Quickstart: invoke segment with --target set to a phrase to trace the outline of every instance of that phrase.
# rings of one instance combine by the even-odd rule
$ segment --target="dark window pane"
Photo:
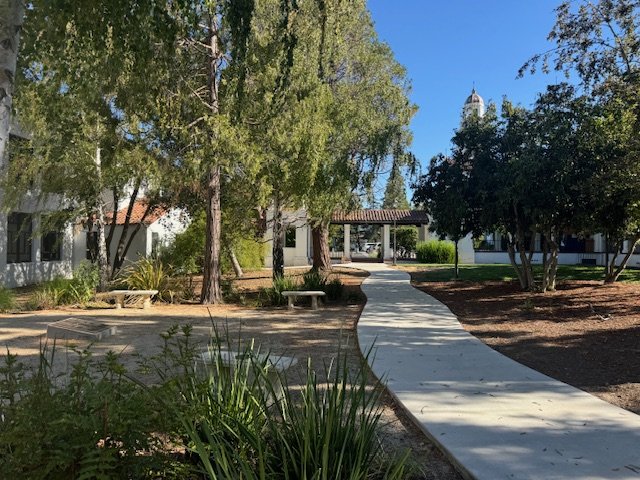
[[[296,227],[294,226],[289,226],[286,228],[285,235],[285,247],[290,248],[294,248],[296,245]]]
[[[61,260],[62,240],[62,236],[61,232],[57,232],[49,232],[42,236],[41,261],[57,261]]]
[[[32,218],[30,214],[13,212],[8,216],[7,229],[7,263],[32,262],[31,250],[32,242],[31,238],[32,234]]]

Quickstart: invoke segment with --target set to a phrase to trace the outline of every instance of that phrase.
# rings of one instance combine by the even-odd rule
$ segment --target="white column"
[[[343,258],[348,261],[352,260],[351,259],[350,253],[350,229],[351,225],[349,224],[344,224],[343,227],[344,244],[343,249]]]
[[[428,225],[423,224],[418,227],[418,241],[423,242],[427,240],[428,240],[429,233],[428,229]]]
[[[382,243],[383,259],[392,259],[393,255],[390,238],[390,225],[386,224],[383,227],[383,239]]]

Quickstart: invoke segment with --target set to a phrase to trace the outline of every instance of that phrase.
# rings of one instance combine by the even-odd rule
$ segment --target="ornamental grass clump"
[[[261,290],[260,296],[263,304],[267,305],[276,306],[286,305],[287,300],[281,293],[285,291],[295,291],[300,289],[300,284],[294,277],[288,276],[276,276],[272,282],[272,286]]]
[[[10,312],[15,310],[17,306],[16,302],[15,297],[12,291],[4,287],[0,287],[0,313],[5,313]]]

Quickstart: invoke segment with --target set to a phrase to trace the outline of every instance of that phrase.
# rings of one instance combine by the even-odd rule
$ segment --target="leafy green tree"
[[[146,112],[156,99],[158,82],[154,82],[159,65],[168,66],[171,52],[159,39],[166,39],[171,30],[166,21],[166,17],[153,0],[136,2],[135,6],[126,1],[70,3],[60,0],[32,4],[26,11],[18,95],[16,101],[18,112],[32,135],[29,155],[14,157],[5,182],[8,202],[17,203],[34,181],[42,201],[57,196],[61,201],[69,220],[75,221],[80,215],[96,226],[99,241],[98,257],[101,273],[101,288],[105,288],[110,269],[107,246],[105,190],[109,188],[120,190],[125,186],[116,180],[122,171],[121,165],[141,155],[147,160],[154,157],[140,131],[151,118]],[[126,251],[125,239],[121,238],[120,256]]]
[[[421,178],[415,189],[413,199],[414,203],[422,206],[430,215],[430,230],[437,233],[441,240],[447,238],[453,241],[455,248],[454,266],[456,279],[458,278],[459,251],[458,247],[459,241],[472,231],[472,224],[471,217],[472,210],[469,201],[469,165],[465,160],[466,153],[457,149],[452,157],[447,157],[441,154],[432,158],[428,173]]]
[[[583,199],[590,205],[591,227],[607,236],[607,256],[611,248],[615,254],[607,260],[605,282],[615,281],[626,266],[637,240],[640,211],[633,207],[640,203],[640,193],[633,186],[637,177],[636,162],[638,151],[637,139],[640,132],[638,93],[640,89],[640,43],[638,39],[640,28],[640,5],[634,0],[598,0],[591,2],[563,2],[556,10],[556,22],[548,37],[556,47],[545,53],[536,55],[527,61],[520,70],[521,75],[528,71],[533,73],[540,64],[545,72],[552,68],[567,73],[576,72],[585,90],[598,100],[601,110],[583,142],[583,154],[594,159],[595,177],[591,180],[591,199]],[[626,237],[631,245],[619,266],[615,265]]]
[[[415,163],[415,158],[405,151],[411,140],[408,126],[415,109],[408,99],[409,86],[404,68],[398,64],[388,46],[378,40],[364,1],[329,0],[320,2],[319,20],[320,29],[318,79],[330,90],[331,98],[328,108],[329,129],[323,149],[325,159],[319,167],[308,189],[305,205],[311,219],[314,258],[313,268],[326,271],[331,268],[328,241],[330,220],[334,211],[351,209],[358,204],[358,194],[371,190],[377,175],[392,157],[399,166]]]
[[[406,189],[404,179],[402,175],[400,166],[394,162],[392,169],[387,181],[382,206],[383,209],[409,209],[410,205],[407,199]]]

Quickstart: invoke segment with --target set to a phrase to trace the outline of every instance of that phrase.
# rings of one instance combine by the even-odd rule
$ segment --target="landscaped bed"
[[[598,396],[603,400],[640,414],[640,292],[640,272],[632,269],[624,274],[624,282],[607,285],[595,279],[602,275],[602,268],[560,266],[558,290],[544,294],[521,291],[508,266],[500,265],[462,266],[461,281],[451,281],[452,271],[450,267],[421,266],[399,266],[411,274],[414,286],[442,301],[454,312],[467,330],[498,351],[536,370]]]
[[[335,273],[346,287],[341,300],[328,303],[315,312],[303,305],[290,313],[286,307],[255,307],[254,300],[259,299],[259,291],[271,285],[271,272],[267,270],[249,272],[241,279],[234,281],[234,297],[249,306],[233,303],[208,308],[200,305],[169,305],[157,304],[149,311],[134,308],[117,311],[113,309],[86,310],[64,307],[59,309],[0,316],[0,340],[27,361],[37,362],[41,336],[49,323],[69,316],[96,319],[109,325],[117,325],[119,333],[93,346],[92,351],[96,358],[102,358],[110,348],[121,353],[121,360],[131,371],[137,367],[138,355],[146,356],[157,353],[162,344],[159,334],[176,324],[192,324],[194,341],[206,343],[211,326],[211,316],[218,328],[228,328],[231,339],[253,339],[274,354],[292,356],[300,361],[287,374],[289,381],[295,389],[303,382],[307,356],[322,379],[323,367],[338,353],[339,345],[347,356],[348,367],[354,371],[359,367],[361,359],[355,337],[355,327],[365,301],[359,286],[368,274],[362,271],[337,267]],[[387,452],[412,449],[411,462],[423,471],[412,478],[455,480],[460,478],[444,456],[404,414],[388,396],[383,396],[384,407],[382,419],[384,436],[383,443]],[[287,269],[286,274],[301,280],[306,269]],[[377,382],[370,375],[369,384],[372,388]]]

